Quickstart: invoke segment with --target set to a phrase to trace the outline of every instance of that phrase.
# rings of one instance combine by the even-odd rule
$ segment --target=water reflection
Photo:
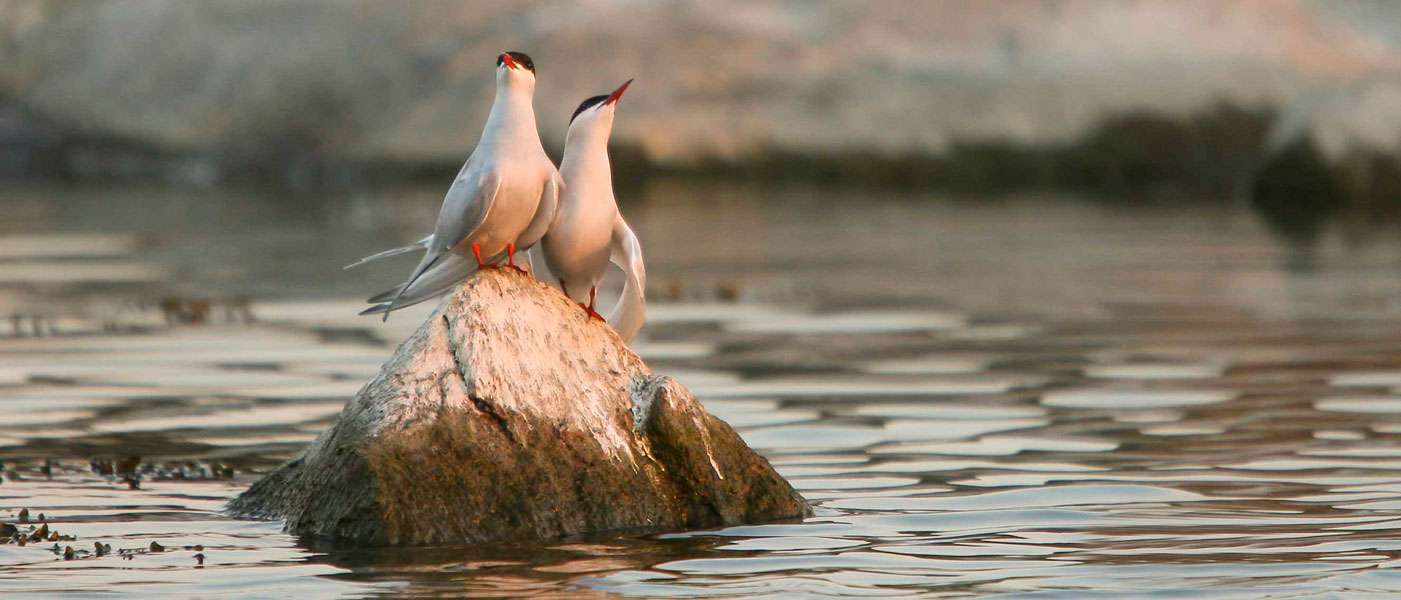
[[[81,544],[136,550],[157,542],[170,550],[65,561],[53,542],[0,545],[0,593],[104,593],[187,596],[215,590],[240,595],[833,596],[1001,595],[1115,598],[1149,589],[1225,598],[1352,593],[1362,598],[1401,591],[1396,534],[1401,527],[1401,311],[1401,244],[1346,246],[1319,232],[1312,271],[1284,269],[1288,251],[1250,214],[1222,207],[1125,209],[1067,198],[1007,198],[994,201],[874,196],[848,191],[657,184],[627,209],[647,248],[656,306],[637,348],[657,369],[684,381],[817,505],[810,521],[659,535],[615,535],[550,543],[394,550],[337,546],[285,536],[274,523],[229,520],[217,511],[266,467],[288,457],[320,431],[432,306],[415,307],[383,324],[354,316],[361,296],[398,276],[398,264],[345,274],[338,267],[368,250],[414,239],[436,210],[436,192],[414,188],[308,200],[224,191],[37,189],[8,191],[21,219],[0,224],[0,318],[0,521],[18,526],[20,507]]]

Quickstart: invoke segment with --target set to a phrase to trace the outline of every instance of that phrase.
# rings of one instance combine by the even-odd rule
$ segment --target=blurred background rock
[[[0,2],[0,172],[12,176],[152,178],[198,184],[250,178],[294,185],[352,185],[366,178],[445,174],[455,170],[473,147],[492,97],[492,57],[508,48],[529,52],[540,68],[537,108],[546,145],[557,151],[570,113],[581,99],[637,77],[615,137],[621,179],[656,173],[686,173],[979,190],[1048,187],[1154,194],[1166,189],[1233,197],[1265,192],[1287,196],[1299,185],[1260,186],[1257,175],[1310,176],[1318,205],[1394,205],[1401,178],[1396,158],[1401,124],[1401,3],[1384,0],[1054,0],[841,2],[824,0],[518,1],[499,3],[359,1],[5,0]],[[1298,200],[1256,199],[1257,204],[1298,206]],[[1296,166],[1271,170],[1271,156]]]

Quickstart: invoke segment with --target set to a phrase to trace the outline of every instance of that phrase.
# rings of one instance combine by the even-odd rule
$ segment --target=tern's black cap
[[[609,99],[609,95],[599,95],[597,96],[591,97],[582,102],[570,118],[570,125],[577,116],[585,110],[598,105]]]
[[[515,63],[535,74],[535,71],[532,59],[526,54],[519,52],[512,51],[504,53],[510,56]],[[502,57],[498,55],[497,66],[501,66],[504,62]]]

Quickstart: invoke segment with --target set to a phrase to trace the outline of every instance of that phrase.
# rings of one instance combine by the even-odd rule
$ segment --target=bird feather
[[[357,267],[367,263],[382,259],[426,249],[431,245],[433,237],[430,233],[430,235],[412,244],[384,251],[364,257],[353,263],[344,266],[343,269],[349,269]]]
[[[432,243],[428,246],[424,256],[404,285],[398,296],[389,302],[385,314],[386,321],[389,313],[396,309],[402,296],[413,288],[416,281],[446,255],[452,254],[452,248],[469,236],[485,221],[500,187],[501,179],[497,173],[474,167],[475,154],[464,166],[461,177],[454,182],[445,199],[434,231]]]
[[[641,247],[637,237],[620,214],[614,224],[610,249],[610,261],[619,266],[624,272],[626,276],[622,293],[619,302],[608,319],[609,324],[615,329],[623,340],[629,343],[634,339],[645,321],[645,298],[646,276]]]

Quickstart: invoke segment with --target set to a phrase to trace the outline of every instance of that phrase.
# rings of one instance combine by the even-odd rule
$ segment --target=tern
[[[576,110],[569,125],[560,170],[565,183],[555,218],[541,244],[546,263],[565,294],[585,309],[590,318],[602,318],[595,310],[596,289],[603,279],[610,261],[617,264],[626,275],[621,299],[607,321],[627,343],[632,341],[645,320],[645,269],[640,245],[634,233],[619,212],[614,193],[607,146],[618,101],[633,81],[629,80],[612,93],[588,98]]]
[[[552,222],[564,180],[541,146],[533,105],[536,77],[531,57],[519,52],[506,52],[497,57],[495,99],[478,143],[447,192],[433,233],[414,244],[369,256],[347,268],[389,256],[422,250],[424,255],[405,283],[369,299],[374,305],[359,314],[387,313],[440,296],[480,268],[494,268],[504,254],[507,266],[523,271],[515,263],[515,252],[528,249],[540,240]]]

